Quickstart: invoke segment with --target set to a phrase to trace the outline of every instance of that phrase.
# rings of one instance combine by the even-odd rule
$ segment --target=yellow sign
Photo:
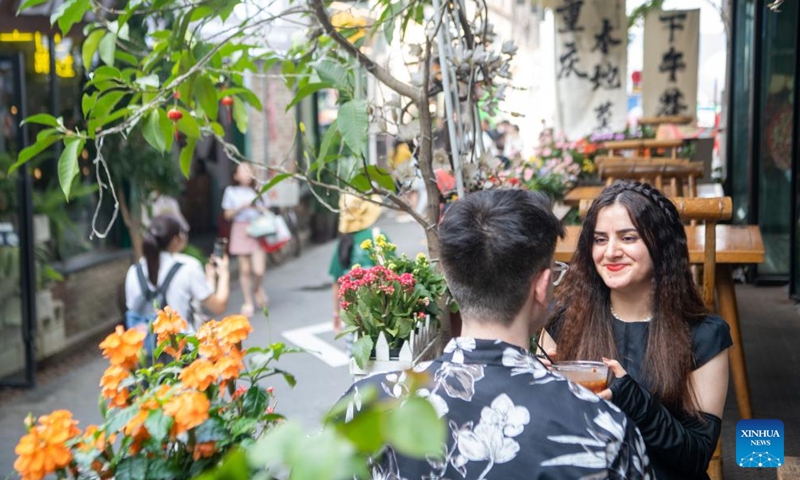
[[[50,74],[50,55],[49,46],[45,37],[42,36],[41,32],[30,33],[26,32],[20,32],[16,29],[9,33],[0,33],[0,42],[33,42],[35,47],[34,58],[34,71],[39,74]],[[74,65],[74,57],[68,52],[62,55],[56,54],[55,64],[57,76],[65,78],[71,78],[76,76]],[[62,38],[59,34],[55,34],[54,39],[55,46],[61,44]]]

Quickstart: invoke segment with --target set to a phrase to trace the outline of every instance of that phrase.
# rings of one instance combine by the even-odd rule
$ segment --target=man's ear
[[[551,281],[552,269],[547,268],[534,278],[531,286],[533,298],[536,302],[546,307],[549,305],[549,292]]]

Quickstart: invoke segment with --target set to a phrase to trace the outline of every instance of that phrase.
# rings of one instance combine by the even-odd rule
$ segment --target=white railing
[[[380,331],[375,347],[375,357],[369,360],[363,369],[358,366],[353,358],[350,359],[350,371],[355,380],[362,378],[375,373],[406,370],[412,368],[416,363],[434,356],[439,329],[427,315],[424,322],[411,332],[410,338],[404,342],[397,357],[391,357],[389,347],[384,333]],[[354,342],[359,338],[355,335]]]

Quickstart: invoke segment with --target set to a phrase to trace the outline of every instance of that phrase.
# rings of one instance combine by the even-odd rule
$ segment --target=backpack
[[[161,309],[167,306],[166,296],[170,283],[177,272],[184,264],[176,262],[171,267],[161,285],[154,290],[150,289],[141,264],[137,263],[136,267],[137,275],[141,291],[142,292],[136,300],[134,308],[126,311],[125,316],[125,326],[127,330],[142,325],[146,326],[147,334],[144,345],[149,356],[154,352],[156,338],[152,331],[151,326],[156,317],[156,308]]]

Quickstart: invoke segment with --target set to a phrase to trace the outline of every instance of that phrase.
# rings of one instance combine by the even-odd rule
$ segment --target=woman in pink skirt
[[[266,253],[262,248],[258,239],[248,236],[247,231],[249,224],[263,212],[268,210],[263,198],[259,198],[255,186],[256,182],[253,167],[246,163],[240,163],[234,174],[234,185],[226,187],[223,195],[222,204],[225,218],[232,222],[230,233],[229,248],[229,254],[237,256],[239,269],[239,278],[244,298],[244,303],[241,308],[241,313],[249,317],[253,316],[255,306],[262,308],[266,306],[268,299],[263,287],[263,279],[266,269]]]

